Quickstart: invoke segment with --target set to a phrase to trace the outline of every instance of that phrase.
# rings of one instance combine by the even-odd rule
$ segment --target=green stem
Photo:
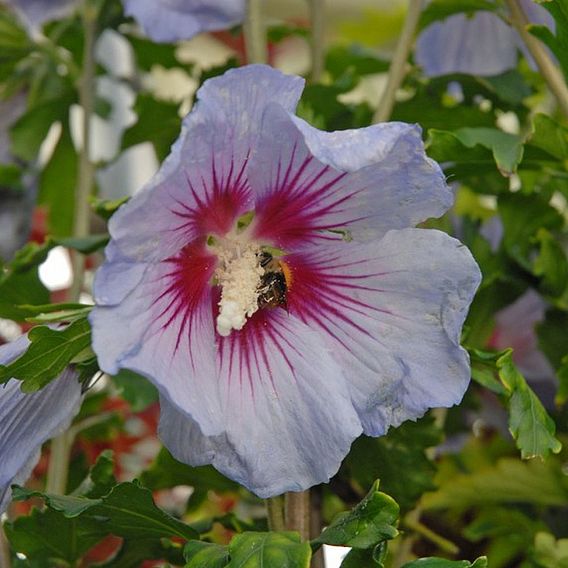
[[[284,496],[277,496],[267,499],[266,500],[268,526],[270,531],[281,531],[285,529],[284,510]]]
[[[408,528],[419,534],[436,545],[443,551],[449,554],[455,555],[455,554],[459,553],[459,547],[452,542],[439,535],[430,529],[418,520],[407,517],[404,522],[404,525]]]
[[[386,87],[373,118],[374,123],[387,121],[390,117],[394,106],[396,93],[403,81],[406,74],[407,59],[414,40],[415,31],[419,20],[423,5],[423,0],[410,0],[407,14],[400,37],[393,56],[389,70]]]
[[[86,0],[84,8],[84,15],[85,45],[83,61],[83,71],[79,86],[79,100],[83,111],[82,122],[82,139],[83,143],[79,158],[79,171],[76,196],[73,237],[87,237],[89,233],[89,217],[90,212],[89,199],[94,183],[94,167],[90,159],[91,149],[90,135],[91,131],[91,118],[94,112],[95,96],[95,79],[96,67],[94,50],[96,35],[96,12],[90,8]],[[70,302],[78,301],[83,285],[85,266],[85,256],[76,252],[73,256],[73,281],[70,293]]]
[[[247,6],[245,22],[243,27],[247,60],[248,63],[267,63],[267,49],[266,32],[262,15],[262,0],[247,0]]]
[[[509,8],[511,23],[518,32],[528,49],[547,84],[556,99],[563,114],[568,117],[568,89],[562,73],[558,67],[553,61],[542,43],[528,31],[527,27],[530,23],[519,1],[517,0],[506,0],[506,3]]]
[[[77,185],[73,237],[83,237],[89,235],[89,199],[94,183],[94,167],[90,160],[90,126],[94,108],[95,82],[96,65],[94,51],[96,36],[96,11],[89,5],[89,1],[85,0],[83,7],[83,17],[85,40],[83,63],[83,69],[79,86],[79,100],[83,111],[82,122],[82,131],[83,143],[79,158],[79,172]],[[48,468],[46,488],[47,492],[57,494],[64,494],[66,489],[71,449],[74,436],[67,431],[52,440],[51,445],[51,456]],[[83,286],[85,267],[85,256],[75,252],[72,257],[73,279],[69,296],[69,301],[74,302],[78,300]]]
[[[321,534],[322,528],[322,486],[315,486],[310,491],[310,539],[316,538]],[[323,553],[323,546],[312,554],[311,568],[325,568]]]
[[[46,492],[52,494],[64,494],[66,490],[71,449],[73,437],[66,431],[61,434],[52,440],[51,445],[51,451],[48,468],[46,487]]]
[[[310,490],[301,492],[289,492],[285,494],[285,507],[286,529],[295,531],[299,533],[302,540],[307,541],[310,537]]]
[[[312,35],[311,44],[311,57],[312,63],[311,80],[314,84],[320,81],[324,70],[325,44],[325,0],[309,0],[311,23],[311,31]]]

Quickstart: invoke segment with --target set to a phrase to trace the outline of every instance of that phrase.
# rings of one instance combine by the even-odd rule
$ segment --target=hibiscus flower
[[[123,0],[126,15],[134,17],[149,37],[156,42],[173,42],[190,38],[202,32],[226,29],[238,24],[244,19],[245,9],[245,0]]]
[[[417,41],[415,56],[416,60],[427,76],[433,77],[455,73],[463,73],[484,76],[498,75],[516,67],[518,59],[518,51],[521,50],[532,64],[532,59],[518,33],[503,19],[496,12],[480,10],[471,15],[462,13],[452,15],[441,21],[437,21],[428,26],[420,35]],[[554,21],[546,9],[531,0],[520,0],[521,6],[530,22],[545,25],[554,30]]]
[[[155,178],[112,217],[106,261],[97,273],[94,288],[96,305],[90,317],[94,346],[101,368],[111,374],[124,367],[147,376],[161,392],[160,437],[176,458],[193,465],[210,464],[262,497],[303,489],[331,478],[358,434],[381,435],[392,425],[421,416],[428,408],[459,403],[470,379],[469,359],[459,344],[460,330],[481,275],[469,251],[460,242],[439,231],[411,228],[425,219],[445,213],[453,199],[438,165],[426,157],[418,126],[392,122],[334,133],[321,132],[293,114],[304,84],[302,78],[287,76],[267,66],[253,65],[230,71],[203,84],[193,111],[185,118],[180,136]]]

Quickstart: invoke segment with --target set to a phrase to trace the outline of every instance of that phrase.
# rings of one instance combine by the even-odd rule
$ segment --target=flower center
[[[239,330],[243,328],[247,317],[251,317],[259,308],[258,299],[264,270],[259,261],[261,249],[259,245],[243,239],[242,236],[228,236],[212,247],[218,258],[219,264],[215,274],[218,284],[221,288],[221,296],[216,324],[217,333],[222,336],[228,336],[232,330]]]

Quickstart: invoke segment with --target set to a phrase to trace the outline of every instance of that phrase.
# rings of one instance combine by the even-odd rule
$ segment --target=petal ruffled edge
[[[353,400],[367,435],[383,435],[390,426],[397,426],[405,420],[418,418],[429,408],[451,406],[460,402],[470,380],[469,357],[459,343],[461,331],[469,307],[481,279],[479,268],[467,248],[458,241],[439,231],[422,229],[390,230],[380,241],[370,244],[336,242],[332,245],[312,247],[285,257],[293,276],[293,283],[288,292],[288,306],[291,314],[322,333],[330,351],[345,371]]]
[[[269,105],[265,111],[261,136],[248,168],[248,179],[256,201],[253,231],[256,239],[272,241],[277,246],[288,250],[314,239],[330,239],[334,230],[346,231],[355,240],[368,241],[380,238],[387,230],[411,227],[428,218],[441,216],[453,203],[453,195],[438,164],[426,156],[420,128],[415,125],[394,122],[375,125],[363,129],[332,132],[320,131],[276,105]]]
[[[176,458],[192,465],[211,464],[225,475],[245,486],[260,497],[270,497],[288,491],[300,491],[316,484],[326,482],[336,473],[352,442],[362,431],[361,424],[353,406],[342,368],[338,365],[319,334],[282,310],[273,310],[252,318],[241,331],[221,339],[218,354],[218,381],[222,406],[220,416],[221,430],[214,435],[204,435],[200,424],[187,409],[181,409],[177,401],[163,400],[159,432],[161,439]]]

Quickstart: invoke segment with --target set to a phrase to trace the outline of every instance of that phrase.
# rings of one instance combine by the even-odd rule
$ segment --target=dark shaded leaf
[[[132,371],[123,368],[118,374],[113,376],[112,380],[118,388],[121,395],[130,405],[131,409],[135,412],[139,412],[145,409],[152,404],[158,401],[159,398],[157,389],[144,377]]]
[[[78,166],[78,158],[68,128],[64,126],[62,134],[50,160],[43,170],[40,177],[40,192],[39,201],[48,207],[48,223],[49,231],[58,238],[72,235],[75,201],[75,196]]]
[[[168,155],[171,146],[179,134],[181,126],[181,120],[178,113],[178,104],[156,100],[151,95],[140,93],[133,108],[138,117],[137,122],[125,131],[122,140],[122,150],[143,142],[151,142],[153,145],[160,162]]]
[[[196,488],[201,488],[212,489],[218,491],[235,491],[239,489],[239,485],[221,474],[211,466],[192,467],[177,461],[171,455],[166,448],[163,448],[158,456],[156,460],[148,470],[144,472],[141,479],[143,484],[153,490],[165,489],[179,485],[189,485]]]
[[[68,518],[52,509],[41,511],[34,509],[30,515],[20,517],[12,523],[6,523],[4,526],[8,540],[14,550],[32,558],[58,559],[73,563],[102,538],[102,534],[97,528],[95,521],[72,518]]]
[[[432,480],[435,472],[435,466],[426,456],[425,450],[440,443],[441,433],[430,416],[415,422],[406,422],[397,428],[391,428],[387,435],[377,438],[362,436],[354,442],[340,472],[357,482],[360,487],[370,487],[376,478],[381,478],[381,487],[394,498],[403,510],[410,510],[424,492],[435,488]]]

